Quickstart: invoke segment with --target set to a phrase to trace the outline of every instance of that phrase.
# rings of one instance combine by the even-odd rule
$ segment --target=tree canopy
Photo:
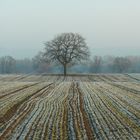
[[[45,43],[45,51],[43,52],[43,56],[46,61],[52,62],[56,62],[62,64],[64,68],[64,75],[68,74],[67,73],[67,66],[68,64],[72,64],[80,62],[83,60],[87,60],[89,56],[89,52],[88,47],[85,41],[85,40],[80,34],[76,33],[63,33],[57,36],[53,39],[52,40]]]

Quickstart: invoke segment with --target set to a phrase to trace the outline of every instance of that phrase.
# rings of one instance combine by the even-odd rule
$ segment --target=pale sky
[[[0,0],[0,56],[8,55],[12,56],[16,58],[32,57],[36,55],[38,51],[43,50],[44,46],[44,42],[48,41],[56,35],[60,33],[67,32],[74,32],[79,33],[86,38],[88,46],[89,46],[93,55],[117,55],[121,56],[132,55],[140,55],[140,0]]]

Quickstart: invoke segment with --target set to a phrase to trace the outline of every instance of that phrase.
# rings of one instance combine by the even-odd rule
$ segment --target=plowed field
[[[65,77],[56,75],[55,76],[47,75],[0,75],[0,140],[140,140],[140,83],[139,79],[132,75],[114,74],[102,74],[100,75],[73,75]]]

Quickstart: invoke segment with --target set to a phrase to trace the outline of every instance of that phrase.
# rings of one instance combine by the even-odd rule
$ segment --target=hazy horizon
[[[0,56],[10,55],[16,58],[23,58],[27,57],[31,58],[35,56],[39,51],[43,50],[44,46],[44,42],[48,41],[58,34],[65,32],[74,32],[79,33],[86,38],[87,43],[93,55],[99,55],[103,56],[105,55],[124,56],[133,55],[137,56],[140,55],[140,7],[140,1],[136,0],[121,0],[115,1],[109,0],[103,1],[105,0],[74,0],[68,1],[64,0],[58,1],[53,0],[27,1],[28,0],[21,1],[15,0],[11,1],[7,0],[0,2]]]

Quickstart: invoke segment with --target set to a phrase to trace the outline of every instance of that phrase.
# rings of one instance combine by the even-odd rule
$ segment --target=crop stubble
[[[117,74],[112,74],[108,75],[103,74],[99,75],[87,75],[81,76],[77,75],[73,75],[66,77],[61,76],[57,75],[53,76],[39,75],[12,75],[0,76],[0,140],[13,140],[17,139],[22,140],[27,140],[31,139],[36,140],[48,140],[50,139],[73,140],[77,139],[82,140],[114,140],[118,139],[139,140],[140,138],[140,85],[139,81],[135,78],[131,78],[132,76]],[[11,82],[9,82],[9,78]]]

